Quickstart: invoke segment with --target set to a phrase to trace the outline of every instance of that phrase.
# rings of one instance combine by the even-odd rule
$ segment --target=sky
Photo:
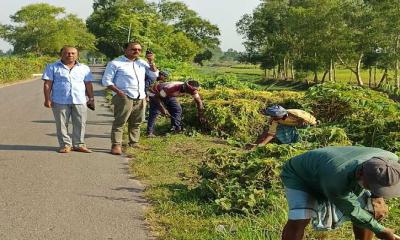
[[[244,50],[241,36],[236,31],[236,23],[245,13],[251,13],[260,4],[261,0],[179,0],[185,3],[191,9],[195,11],[204,19],[206,19],[220,28],[221,35],[220,38],[221,42],[220,47],[225,51],[230,48],[240,51]],[[9,16],[14,14],[23,6],[34,3],[47,3],[56,6],[60,6],[65,8],[67,13],[77,14],[80,18],[85,19],[92,13],[92,0],[1,0],[2,6],[0,9],[0,24],[11,24]],[[0,49],[6,51],[11,48],[11,45],[0,39]],[[159,2],[156,0],[150,0],[154,2]]]

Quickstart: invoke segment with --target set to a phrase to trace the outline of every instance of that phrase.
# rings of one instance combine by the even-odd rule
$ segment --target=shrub
[[[227,138],[228,137],[244,142],[253,141],[262,131],[267,122],[267,118],[261,114],[261,110],[270,105],[275,104],[280,104],[289,108],[300,105],[297,101],[302,96],[302,93],[285,91],[270,92],[249,90],[250,89],[238,90],[223,88],[220,87],[214,90],[201,90],[200,93],[204,101],[205,111],[204,113],[207,120],[207,124],[199,125],[196,119],[196,109],[192,101],[187,98],[183,100],[184,116],[185,125],[199,128],[204,131],[208,131],[216,135]]]
[[[336,125],[344,129],[351,140],[356,144],[361,144],[367,146],[383,148],[390,151],[399,151],[400,131],[400,104],[388,98],[387,94],[361,87],[341,84],[325,84],[323,85],[318,85],[309,89],[305,96],[306,104],[314,112],[316,117],[323,122]]]
[[[39,73],[43,72],[46,64],[55,60],[50,57],[20,57],[0,57],[0,83],[6,83],[13,82],[17,80],[22,80],[26,79],[31,78],[33,73]]]

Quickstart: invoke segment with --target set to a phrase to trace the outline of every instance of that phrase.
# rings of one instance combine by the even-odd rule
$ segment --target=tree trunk
[[[361,76],[360,70],[361,66],[361,62],[364,55],[365,54],[361,53],[357,62],[356,68],[354,69],[349,66],[349,65],[344,62],[342,58],[338,55],[338,58],[341,63],[348,69],[355,74],[357,82],[359,86],[363,86],[363,82]]]
[[[312,72],[314,72],[314,83],[316,83],[317,85],[318,81],[318,71],[316,69]]]
[[[333,61],[334,60],[330,59],[329,74],[329,81],[332,82],[333,80],[332,76],[333,68]]]
[[[370,89],[372,86],[372,67],[369,67],[369,71],[368,72],[369,74],[368,85]]]
[[[281,67],[282,69],[281,64],[278,64],[277,75],[278,73],[278,78],[281,79],[282,79],[282,72]]]
[[[363,56],[363,54],[361,54],[357,63],[356,70],[356,74],[357,82],[359,86],[363,86],[364,84],[361,78],[361,70],[360,72],[361,67],[361,63]]]
[[[333,81],[336,82],[336,65],[334,61],[333,64]]]
[[[374,86],[375,88],[377,86],[376,81],[376,77],[377,71],[376,72],[377,68],[377,67],[375,64],[374,69],[374,74],[373,78]]]
[[[399,90],[400,86],[400,82],[399,69],[399,61],[400,60],[396,59],[395,72],[396,86]]]
[[[384,72],[380,81],[381,82],[379,82],[377,87],[380,88],[383,83],[387,78],[387,74],[388,70],[389,69],[385,68]]]
[[[322,78],[321,83],[324,83],[325,81],[326,76],[329,72],[329,70],[325,70],[325,71]]]
[[[283,72],[282,70],[283,74],[282,75],[285,80],[286,80],[287,76],[286,74],[287,66],[287,59],[288,58],[284,57],[283,62]]]
[[[295,78],[295,74],[294,65],[292,61],[291,68],[291,72],[292,80],[297,80]]]

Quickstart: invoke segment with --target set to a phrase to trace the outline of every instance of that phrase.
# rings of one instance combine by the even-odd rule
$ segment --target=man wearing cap
[[[152,86],[149,93],[150,99],[150,107],[148,123],[147,128],[147,133],[149,137],[154,137],[154,129],[157,116],[160,112],[165,115],[169,116],[171,118],[172,132],[180,132],[182,129],[182,109],[176,97],[181,96],[185,94],[190,94],[193,98],[196,104],[197,109],[198,113],[198,117],[200,122],[204,122],[203,110],[204,110],[203,104],[198,92],[199,86],[199,82],[192,80],[185,82],[174,81],[176,82],[164,82],[158,83]]]
[[[319,203],[327,201],[334,205],[336,210],[342,214],[345,219],[352,221],[355,239],[366,240],[372,239],[374,233],[379,239],[395,240],[394,230],[385,227],[377,221],[385,215],[383,198],[390,198],[400,196],[400,166],[398,157],[393,153],[377,148],[347,146],[345,147],[328,147],[312,150],[290,159],[284,164],[281,175],[284,186],[289,209],[288,214],[288,220],[283,230],[282,240],[303,240],[304,230],[315,215]],[[372,201],[376,207],[372,213],[365,210],[361,206],[363,205],[359,198],[367,189],[372,195]]]
[[[245,148],[249,149],[253,148],[257,146],[261,146],[265,145],[269,143],[276,138],[279,143],[285,144],[294,143],[299,141],[299,135],[297,127],[303,127],[309,125],[316,125],[316,119],[309,113],[299,109],[286,109],[279,105],[275,105],[265,109],[264,114],[271,117],[268,123],[268,128],[260,135],[254,144],[247,144]]]

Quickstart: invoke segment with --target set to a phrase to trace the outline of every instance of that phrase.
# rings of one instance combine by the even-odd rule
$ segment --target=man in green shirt
[[[373,198],[388,198],[400,196],[400,166],[398,157],[392,153],[381,149],[375,148],[347,146],[348,147],[329,147],[312,150],[288,160],[283,167],[281,176],[285,189],[289,207],[289,217],[282,234],[282,240],[301,240],[304,234],[304,230],[315,214],[318,203],[328,201],[336,206],[339,211],[352,222],[355,239],[366,240],[372,239],[373,233],[381,239],[395,240],[394,230],[385,227],[376,220],[378,214],[373,215],[362,208],[358,199],[365,189],[370,191]]]

